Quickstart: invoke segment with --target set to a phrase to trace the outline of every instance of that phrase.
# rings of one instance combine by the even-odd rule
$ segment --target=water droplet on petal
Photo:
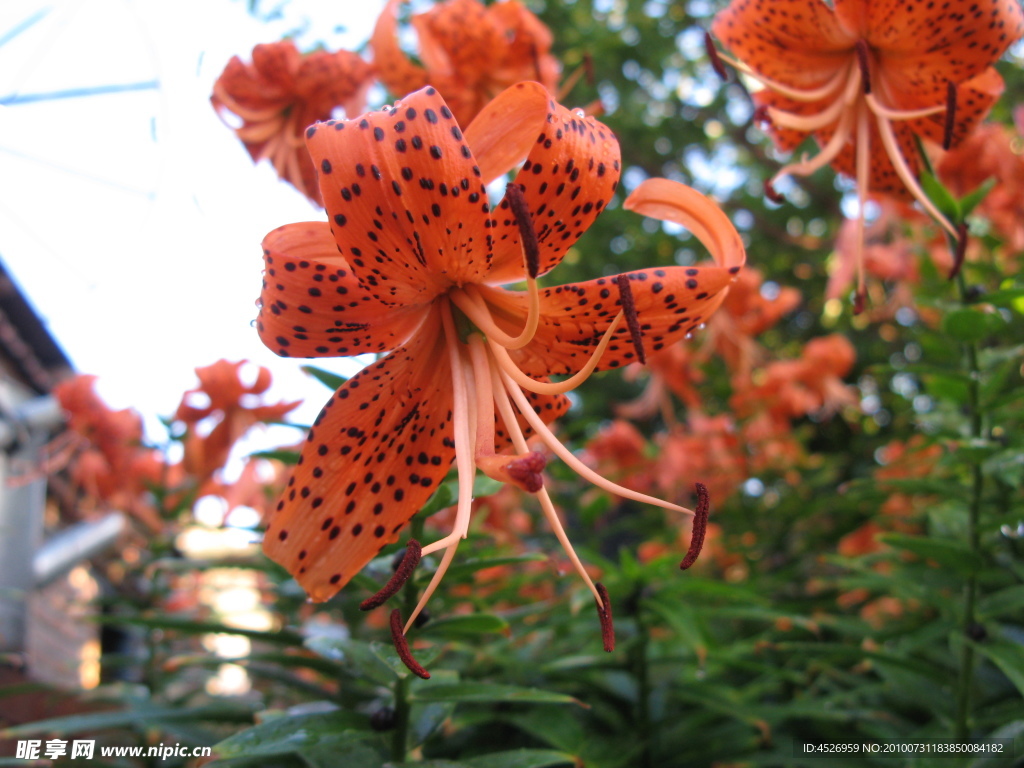
[[[688,340],[692,339],[693,335],[692,332],[687,332],[684,337],[684,339]]]
[[[574,112],[575,115],[580,118],[585,118],[585,113],[583,109],[576,109]]]
[[[700,323],[698,327],[698,330],[704,330],[706,327],[706,323]]]

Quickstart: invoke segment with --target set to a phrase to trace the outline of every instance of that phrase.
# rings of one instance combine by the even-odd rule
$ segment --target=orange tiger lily
[[[808,175],[828,164],[856,180],[860,212],[871,193],[886,193],[917,201],[953,238],[962,239],[961,233],[930,201],[917,181],[920,168],[914,136],[948,146],[958,144],[980,120],[1002,92],[1003,82],[991,65],[1024,33],[1024,16],[1017,0],[949,0],[940,4],[899,0],[834,0],[831,6],[820,0],[735,0],[716,17],[711,31],[737,58],[722,57],[709,47],[713,59],[722,58],[763,86],[753,97],[778,146],[790,152],[811,134],[822,148],[818,155],[785,165],[768,183],[765,191],[774,198],[774,182],[784,175]],[[863,268],[858,267],[858,305],[863,297]],[[863,243],[863,213],[858,218]]]
[[[222,359],[208,366],[195,368],[199,386],[185,392],[176,412],[175,419],[185,424],[189,431],[184,439],[183,463],[186,470],[202,484],[225,465],[236,442],[256,424],[277,422],[299,405],[302,401],[280,402],[273,404],[263,403],[260,398],[271,386],[271,372],[261,365],[252,384],[246,384],[241,378],[241,370],[247,361],[232,362]],[[201,422],[206,428],[202,433],[196,429]],[[204,401],[201,405],[192,405],[195,400]]]
[[[391,352],[344,383],[315,420],[297,466],[265,534],[264,552],[287,568],[316,602],[330,598],[397,535],[442,481],[454,460],[460,477],[456,517],[452,533],[423,548],[424,555],[443,550],[442,562],[409,621],[424,607],[468,530],[475,470],[532,492],[600,609],[605,603],[568,542],[542,480],[544,458],[526,447],[528,431],[588,480],[621,496],[687,513],[682,507],[616,486],[589,469],[556,439],[547,424],[567,409],[565,394],[596,370],[620,367],[697,329],[720,303],[746,258],[739,235],[717,205],[688,187],[662,179],[649,180],[628,197],[626,208],[685,225],[710,248],[715,266],[658,268],[544,289],[537,288],[536,276],[552,269],[611,199],[619,183],[620,159],[617,138],[602,123],[554,103],[541,83],[522,82],[501,93],[463,133],[440,93],[428,86],[389,107],[357,118],[316,124],[307,130],[307,144],[318,169],[329,221],[286,224],[264,239],[265,277],[257,328],[264,343],[279,355],[309,357]],[[526,158],[500,204],[490,205],[485,186]],[[512,291],[500,285],[526,281],[527,291]],[[548,375],[571,375],[553,384]]]
[[[457,121],[467,125],[494,96],[519,81],[536,80],[545,85],[551,93],[556,93],[560,71],[559,61],[550,53],[553,41],[551,31],[518,0],[509,0],[486,6],[477,0],[448,0],[410,19],[419,39],[419,54],[424,66],[415,65],[397,44],[397,11],[403,0],[390,0],[377,21],[371,41],[378,78],[393,94],[402,95],[432,84],[443,93]]]
[[[304,148],[303,133],[308,125],[331,117],[333,108],[342,107],[347,115],[358,114],[365,106],[365,94],[372,82],[372,67],[355,53],[343,50],[333,53],[319,50],[303,57],[291,40],[258,45],[253,50],[251,63],[245,64],[236,56],[231,59],[214,85],[210,101],[223,120],[227,110],[242,121],[239,127],[231,126],[255,162],[269,158],[280,178],[290,183],[317,205],[322,205],[315,172]]]

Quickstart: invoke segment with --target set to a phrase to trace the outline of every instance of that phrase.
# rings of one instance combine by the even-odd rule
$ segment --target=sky
[[[361,46],[367,39],[384,0],[291,0],[268,22],[250,16],[247,0],[190,0],[156,3],[145,0],[4,0],[0,5],[0,257],[79,372],[98,374],[98,391],[113,408],[134,407],[144,415],[151,440],[160,438],[159,416],[172,414],[183,392],[196,384],[194,368],[219,360],[246,360],[270,368],[275,380],[270,400],[308,400],[294,420],[310,423],[328,392],[298,369],[305,361],[279,359],[261,344],[253,326],[262,270],[261,237],[286,222],[320,219],[325,215],[290,186],[278,181],[269,165],[254,166],[240,142],[218,119],[209,103],[210,87],[232,55],[248,59],[253,46],[297,31],[300,50],[322,41],[332,48]],[[130,89],[78,97],[37,99],[37,95],[116,86]],[[322,361],[321,367],[350,373],[359,366],[351,361]],[[268,14],[280,3],[260,2],[257,9]]]

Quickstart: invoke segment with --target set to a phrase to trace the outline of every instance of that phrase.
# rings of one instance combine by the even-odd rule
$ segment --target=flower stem
[[[964,604],[961,628],[962,642],[956,692],[956,712],[954,736],[958,741],[966,741],[969,736],[969,726],[974,663],[974,650],[968,639],[973,631],[976,620],[975,612],[978,587],[977,575],[973,573],[968,576],[964,589]],[[979,352],[977,343],[973,341],[965,344],[965,359],[968,375],[968,395],[969,435],[972,440],[981,440],[983,436],[983,421],[980,399],[980,379]],[[984,477],[979,463],[975,462],[972,467],[971,494],[968,509],[967,540],[971,553],[980,552],[980,540],[979,525],[984,485]],[[961,272],[957,277],[961,304],[967,305],[966,283]]]
[[[637,635],[630,649],[630,665],[637,684],[637,698],[635,714],[635,734],[643,747],[638,765],[642,768],[654,768],[653,730],[650,717],[650,702],[651,694],[649,658],[650,633],[643,616],[642,599],[643,584],[638,584],[627,604],[632,606],[637,630]]]
[[[408,700],[409,686],[412,678],[408,674],[394,683],[394,727],[391,744],[391,762],[401,764],[406,762],[408,737],[410,725],[410,712],[411,706]],[[410,616],[417,603],[417,592],[414,578],[409,578],[403,587],[402,598],[404,616]],[[410,525],[410,537],[418,541],[422,539],[424,526],[424,518],[414,517]]]

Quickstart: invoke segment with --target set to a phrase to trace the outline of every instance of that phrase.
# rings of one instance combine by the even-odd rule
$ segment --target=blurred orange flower
[[[167,484],[168,473],[172,471],[159,452],[143,444],[142,420],[138,413],[130,409],[114,410],[109,408],[95,392],[96,375],[78,375],[57,385],[52,391],[66,413],[68,428],[79,435],[80,442],[78,454],[73,460],[70,470],[71,479],[83,495],[84,508],[99,506],[105,509],[116,509],[134,516],[152,530],[161,530],[162,524],[159,515],[151,503],[149,488]]]
[[[312,123],[330,118],[334,109],[340,107],[350,116],[359,113],[365,107],[365,94],[372,82],[372,67],[355,53],[343,50],[332,53],[320,50],[303,56],[290,39],[279,42],[257,45],[252,52],[252,63],[245,64],[236,56],[231,59],[214,85],[211,103],[223,120],[227,111],[234,114],[242,123],[237,127],[229,124],[243,143],[255,163],[268,158],[281,178],[291,184],[316,204],[323,206],[315,171],[304,144],[304,131]]]
[[[944,155],[936,167],[938,175],[954,194],[960,197],[974,190],[990,177],[996,181],[994,185],[975,211],[990,221],[994,230],[1005,242],[1009,253],[1017,254],[1024,249],[1024,125],[1024,110],[1017,109],[1018,125],[1016,130],[997,124],[983,124],[962,144]]]
[[[252,427],[259,423],[277,422],[299,405],[301,401],[264,404],[260,398],[271,386],[271,371],[259,366],[254,382],[247,385],[242,378],[242,368],[248,361],[231,362],[221,360],[211,365],[195,369],[200,385],[185,393],[175,415],[175,419],[189,427],[184,442],[184,468],[201,484],[226,463],[232,446]]]
[[[865,203],[870,193],[886,193],[918,201],[955,239],[959,231],[924,194],[917,180],[920,166],[914,137],[949,146],[960,143],[1002,93],[1003,80],[991,66],[1024,31],[1024,15],[1017,0],[954,0],[942,4],[891,0],[836,0],[831,5],[819,0],[735,0],[714,18],[713,31],[739,60],[721,57],[764,86],[752,95],[777,144],[786,151],[793,151],[810,135],[822,146],[818,155],[785,165],[767,184],[768,195],[774,195],[774,181],[785,175],[808,175],[828,164],[856,180],[860,208],[859,227],[863,227]],[[858,295],[863,295],[861,259],[858,254]]]
[[[765,409],[774,418],[784,422],[812,414],[831,415],[845,406],[854,406],[858,403],[857,390],[841,381],[851,370],[855,361],[855,351],[851,343],[839,333],[809,340],[799,359],[772,362],[754,376],[754,386],[737,392],[732,399],[733,406],[738,414],[745,415]]]
[[[390,0],[378,20],[371,40],[378,77],[391,92],[400,97],[431,84],[440,91],[457,120],[465,126],[476,116],[487,102],[508,87],[523,80],[537,80],[555,96],[560,72],[559,62],[550,53],[553,41],[551,31],[518,0],[507,0],[487,6],[477,0],[448,0],[410,18],[419,38],[419,56],[424,66],[413,63],[398,45],[397,12],[404,0]]]

